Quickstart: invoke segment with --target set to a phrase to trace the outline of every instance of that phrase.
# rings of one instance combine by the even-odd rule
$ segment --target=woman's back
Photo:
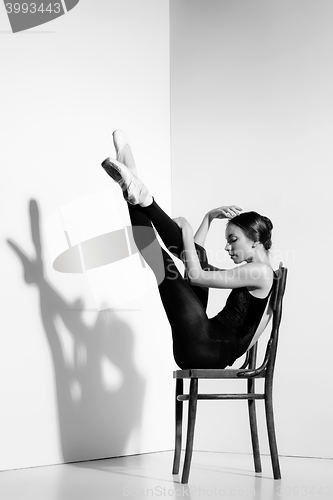
[[[215,316],[209,320],[212,324],[215,334],[215,338],[218,339],[220,334],[222,339],[226,332],[233,335],[237,341],[236,347],[237,353],[235,360],[247,351],[257,340],[267,325],[271,317],[270,299],[273,287],[273,283],[268,294],[265,298],[259,298],[250,293],[246,287],[237,288],[233,289],[229,295],[224,308]]]

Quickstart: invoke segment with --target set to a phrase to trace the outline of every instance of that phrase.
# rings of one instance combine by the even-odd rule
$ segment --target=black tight
[[[223,368],[228,365],[232,357],[232,349],[228,341],[214,339],[213,327],[206,313],[206,309],[208,298],[208,288],[191,286],[180,274],[173,260],[167,252],[161,247],[156,238],[153,224],[166,247],[170,252],[180,258],[183,247],[181,228],[154,202],[147,207],[143,208],[138,205],[128,205],[135,243],[143,257],[154,273],[157,280],[160,296],[172,330],[174,358],[178,366],[183,369],[190,368]],[[196,246],[202,269],[207,263],[206,252],[200,245]]]

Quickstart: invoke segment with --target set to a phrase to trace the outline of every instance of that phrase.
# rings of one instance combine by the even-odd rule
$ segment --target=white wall
[[[277,433],[280,453],[290,455],[332,457],[332,381],[331,372],[332,334],[330,253],[332,246],[331,226],[333,78],[332,2],[325,0],[279,0],[268,2],[264,0],[171,0],[171,94],[173,215],[184,215],[196,227],[209,209],[225,204],[238,204],[245,210],[255,210],[271,218],[274,225],[274,243],[272,257],[276,267],[281,259],[289,270],[277,362],[274,395]],[[202,402],[199,408],[195,449],[250,452],[246,402]],[[232,267],[224,253],[224,223],[216,220],[207,241],[208,250],[215,265]],[[214,290],[209,309],[211,315],[216,314],[224,303],[226,292]],[[262,405],[258,402],[263,450],[267,452]]]
[[[73,10],[53,22],[30,31],[12,34],[4,8],[0,8],[1,82],[1,244],[1,283],[0,386],[1,400],[0,423],[0,470],[159,450],[171,447],[173,408],[169,405],[173,395],[171,335],[156,289],[129,302],[97,311],[92,292],[85,274],[65,274],[54,271],[47,247],[48,217],[69,203],[81,200],[87,213],[76,213],[76,223],[84,228],[87,215],[97,207],[89,197],[108,190],[126,225],[128,218],[121,193],[99,165],[105,157],[114,155],[111,133],[116,128],[124,129],[132,143],[140,174],[162,206],[170,211],[169,76],[169,14],[167,1],[143,0],[105,0],[97,2],[82,0]],[[40,216],[42,250],[47,282],[39,287],[25,283],[19,258],[6,242],[9,237],[32,259],[35,252],[30,229],[29,201],[36,200]],[[43,283],[36,267],[30,264],[30,279]],[[32,213],[34,238],[37,238],[37,210]],[[120,288],[129,285],[118,281],[113,285]],[[97,215],[90,228],[101,223]],[[100,206],[100,218],[107,220]],[[115,214],[109,213],[110,225]]]

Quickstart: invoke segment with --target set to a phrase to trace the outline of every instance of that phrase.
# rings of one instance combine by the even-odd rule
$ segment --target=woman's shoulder
[[[254,296],[260,298],[266,297],[270,290],[272,286],[274,279],[274,272],[273,268],[269,265],[265,263],[261,262],[252,262],[244,265],[249,266],[247,269],[255,283],[251,286],[247,287],[248,291]]]
[[[249,263],[243,264],[244,268],[246,267],[246,268],[248,272],[256,273],[256,274],[268,279],[273,278],[274,272],[272,266],[263,262],[251,262]]]

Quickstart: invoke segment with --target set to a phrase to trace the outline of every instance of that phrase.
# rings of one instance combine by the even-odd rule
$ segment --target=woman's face
[[[250,262],[253,260],[254,252],[254,241],[249,239],[244,233],[242,229],[235,225],[231,223],[227,226],[225,235],[227,241],[225,249],[229,254],[234,263],[238,264],[245,261]]]

